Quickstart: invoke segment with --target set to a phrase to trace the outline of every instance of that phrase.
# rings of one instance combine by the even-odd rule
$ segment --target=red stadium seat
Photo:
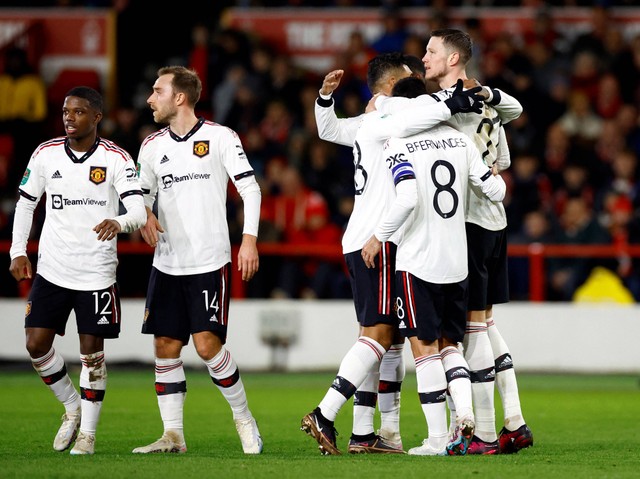
[[[78,86],[87,86],[95,89],[100,92],[102,92],[100,77],[98,72],[93,69],[62,69],[52,84],[48,87],[48,100],[50,105],[57,109],[63,104],[66,93],[72,88]]]

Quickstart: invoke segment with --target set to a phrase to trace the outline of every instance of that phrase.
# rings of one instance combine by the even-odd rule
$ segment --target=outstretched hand
[[[330,72],[325,76],[320,92],[321,94],[326,95],[332,94],[333,92],[338,86],[344,74],[344,70],[338,69]]]
[[[453,115],[459,113],[481,113],[482,111],[484,97],[480,93],[483,87],[479,86],[466,90],[463,89],[463,80],[459,79],[450,99],[445,100],[445,103]]]

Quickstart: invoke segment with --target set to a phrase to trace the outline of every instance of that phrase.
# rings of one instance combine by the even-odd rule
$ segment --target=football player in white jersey
[[[398,192],[395,201],[362,250],[363,259],[369,268],[373,268],[382,244],[403,227],[396,260],[397,294],[397,311],[400,331],[410,342],[415,361],[419,397],[427,421],[429,435],[422,445],[408,450],[411,455],[463,455],[467,453],[475,426],[469,369],[456,344],[464,339],[466,316],[467,281],[468,272],[466,255],[465,206],[468,200],[468,185],[472,184],[491,201],[503,200],[506,188],[504,181],[482,162],[479,152],[469,137],[449,126],[441,125],[425,132],[405,138],[391,138],[385,146],[385,158]],[[414,78],[407,78],[395,84],[393,94],[414,97],[426,92],[424,81]],[[446,410],[446,390],[451,393],[457,412],[455,436],[449,441]]]
[[[354,423],[348,449],[350,453],[403,453],[399,426],[399,402],[400,384],[405,373],[402,359],[403,343],[397,334],[397,320],[393,310],[396,237],[385,243],[376,272],[366,268],[360,254],[361,248],[371,235],[375,226],[395,197],[392,180],[382,158],[382,147],[385,139],[391,135],[406,136],[433,126],[474,104],[474,90],[463,93],[443,103],[434,102],[431,108],[415,108],[405,110],[402,115],[386,116],[374,112],[349,119],[338,119],[333,109],[333,103],[328,95],[337,87],[343,72],[339,70],[329,73],[325,78],[316,107],[316,116],[320,138],[353,147],[354,161],[355,203],[342,242],[345,259],[348,268],[361,335],[343,359],[336,378],[317,408],[303,418],[301,428],[317,441],[322,454],[341,454],[336,444],[334,422],[338,412],[347,400],[354,395]],[[412,74],[400,53],[379,55],[368,63],[368,85],[373,95],[382,92],[389,94],[396,81]],[[378,434],[374,434],[373,417],[379,392],[390,400],[383,406],[381,398],[382,426]]]
[[[464,342],[466,358],[471,369],[476,419],[476,433],[469,450],[470,454],[514,453],[533,444],[533,436],[523,417],[518,392],[517,382],[509,349],[493,320],[493,305],[509,301],[507,262],[506,214],[502,202],[489,202],[472,186],[466,216],[468,240],[469,282],[469,295],[467,331]],[[510,165],[509,151],[502,125],[518,117],[523,109],[516,99],[497,89],[484,87],[487,97],[482,114],[455,115],[449,122],[456,128],[468,134],[474,141],[487,165],[495,165],[500,172]],[[426,70],[426,79],[438,83],[443,90],[432,96],[440,100],[448,98],[456,81],[467,78],[465,67],[472,55],[472,41],[468,34],[459,30],[445,29],[432,32],[423,60]],[[393,112],[429,96],[412,100],[397,98],[377,100],[376,107],[383,112]],[[496,381],[503,404],[504,426],[497,437],[495,424],[494,387]]]
[[[74,455],[94,454],[95,436],[107,382],[104,347],[104,338],[118,338],[120,330],[120,300],[116,281],[117,255],[116,237],[118,233],[135,231],[143,225],[146,217],[136,166],[130,155],[116,144],[98,136],[97,129],[103,115],[103,98],[96,90],[82,86],[71,89],[66,96],[61,110],[66,136],[52,139],[39,145],[32,155],[19,187],[20,198],[16,206],[12,240],[10,271],[16,280],[31,279],[34,271],[26,253],[34,211],[43,194],[46,194],[46,215],[39,242],[37,270],[28,300],[25,319],[26,346],[35,369],[65,408],[62,424],[53,442],[54,450],[63,451],[76,442],[70,452]],[[67,372],[64,360],[52,347],[56,334],[64,335],[67,321],[72,309],[75,313],[80,345],[80,396],[76,390]],[[127,212],[118,216],[121,201]]]
[[[161,67],[147,102],[152,110],[155,122],[169,125],[144,139],[139,153],[140,177],[148,219],[142,230],[143,239],[155,249],[147,296],[142,333],[154,335],[156,391],[164,432],[161,438],[151,444],[133,449],[133,453],[186,452],[183,424],[183,409],[187,390],[185,372],[179,355],[192,336],[196,351],[207,367],[210,377],[230,405],[244,454],[261,454],[263,443],[256,422],[248,406],[247,397],[237,365],[224,345],[227,337],[230,284],[231,252],[226,209],[228,182],[232,182],[242,198],[244,206],[244,222],[243,237],[237,259],[237,267],[246,282],[253,277],[259,266],[257,242],[261,192],[237,134],[231,129],[196,116],[195,109],[203,86],[195,72],[181,66]],[[157,219],[152,209],[156,200],[158,215]]]

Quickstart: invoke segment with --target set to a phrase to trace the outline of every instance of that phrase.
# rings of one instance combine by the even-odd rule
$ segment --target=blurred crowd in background
[[[318,139],[313,107],[324,75],[300,68],[286,55],[251,34],[217,23],[225,6],[335,6],[438,7],[427,28],[455,27],[470,32],[475,43],[474,58],[467,72],[482,83],[511,93],[525,108],[519,119],[505,126],[513,164],[503,174],[508,186],[506,204],[510,244],[640,244],[640,179],[638,163],[640,152],[640,34],[627,39],[611,16],[608,6],[631,6],[633,2],[611,2],[592,5],[590,29],[568,38],[543,6],[581,6],[591,2],[482,1],[434,2],[415,1],[383,2],[361,1],[239,1],[233,2],[183,2],[171,8],[139,5],[136,1],[26,2],[31,6],[90,6],[115,8],[118,13],[118,104],[103,120],[100,133],[128,150],[135,158],[144,137],[157,129],[146,105],[158,66],[181,63],[198,71],[205,87],[198,108],[200,115],[234,129],[240,137],[262,187],[262,219],[259,241],[293,244],[338,244],[354,203],[352,150]],[[0,78],[0,134],[0,173],[0,239],[10,240],[17,187],[31,152],[40,142],[63,133],[59,106],[48,103],[47,86],[38,75],[38,65],[29,65],[23,50],[7,48]],[[370,96],[366,83],[367,62],[378,53],[398,50],[422,58],[428,38],[414,35],[404,27],[398,10],[389,9],[383,17],[384,34],[368,43],[362,33],[355,29],[341,51],[336,51],[334,68],[345,69],[345,77],[334,96],[339,117],[361,115]],[[341,260],[262,256],[261,273],[247,288],[248,297],[313,298],[349,298],[351,293]],[[623,256],[612,258],[552,258],[547,261],[546,299],[554,301],[570,301],[596,265],[613,271],[635,298],[640,301],[640,260]],[[533,29],[516,38],[506,32],[484,39],[478,21],[470,17],[462,24],[450,24],[447,6],[539,6]],[[128,258],[120,264],[120,281],[124,296],[144,296],[151,257]],[[521,258],[510,258],[512,300],[528,299],[528,260]],[[238,243],[241,236],[242,201],[230,187],[229,212],[232,241]],[[5,85],[19,84],[24,104],[11,108]],[[18,294],[14,284],[1,280],[2,296]],[[120,240],[141,241],[135,234]],[[130,52],[149,51],[143,58]],[[31,236],[38,238],[38,221]]]

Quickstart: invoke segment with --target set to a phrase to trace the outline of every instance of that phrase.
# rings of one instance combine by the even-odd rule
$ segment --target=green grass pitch
[[[95,456],[76,456],[55,452],[52,443],[63,409],[33,371],[0,370],[0,478],[250,478],[432,478],[439,477],[472,478],[640,478],[640,383],[636,376],[518,375],[520,394],[525,417],[534,434],[535,446],[514,455],[495,456],[429,457],[365,455],[320,456],[315,441],[299,430],[301,417],[315,407],[332,381],[335,372],[301,373],[243,373],[243,380],[248,393],[250,407],[258,421],[265,445],[261,456],[245,456],[242,452],[228,406],[203,369],[187,370],[188,394],[185,409],[185,429],[188,451],[185,455],[132,455],[132,448],[151,442],[161,435],[162,429],[153,386],[153,366],[135,370],[114,365],[109,367],[109,383],[98,431]],[[415,375],[409,372],[403,386],[401,426],[405,448],[419,445],[426,434],[426,424],[417,399]],[[339,447],[345,452],[350,433],[352,403],[348,402],[336,421]],[[502,412],[497,410],[497,429],[502,426]],[[77,385],[78,368],[70,368],[72,376]]]

